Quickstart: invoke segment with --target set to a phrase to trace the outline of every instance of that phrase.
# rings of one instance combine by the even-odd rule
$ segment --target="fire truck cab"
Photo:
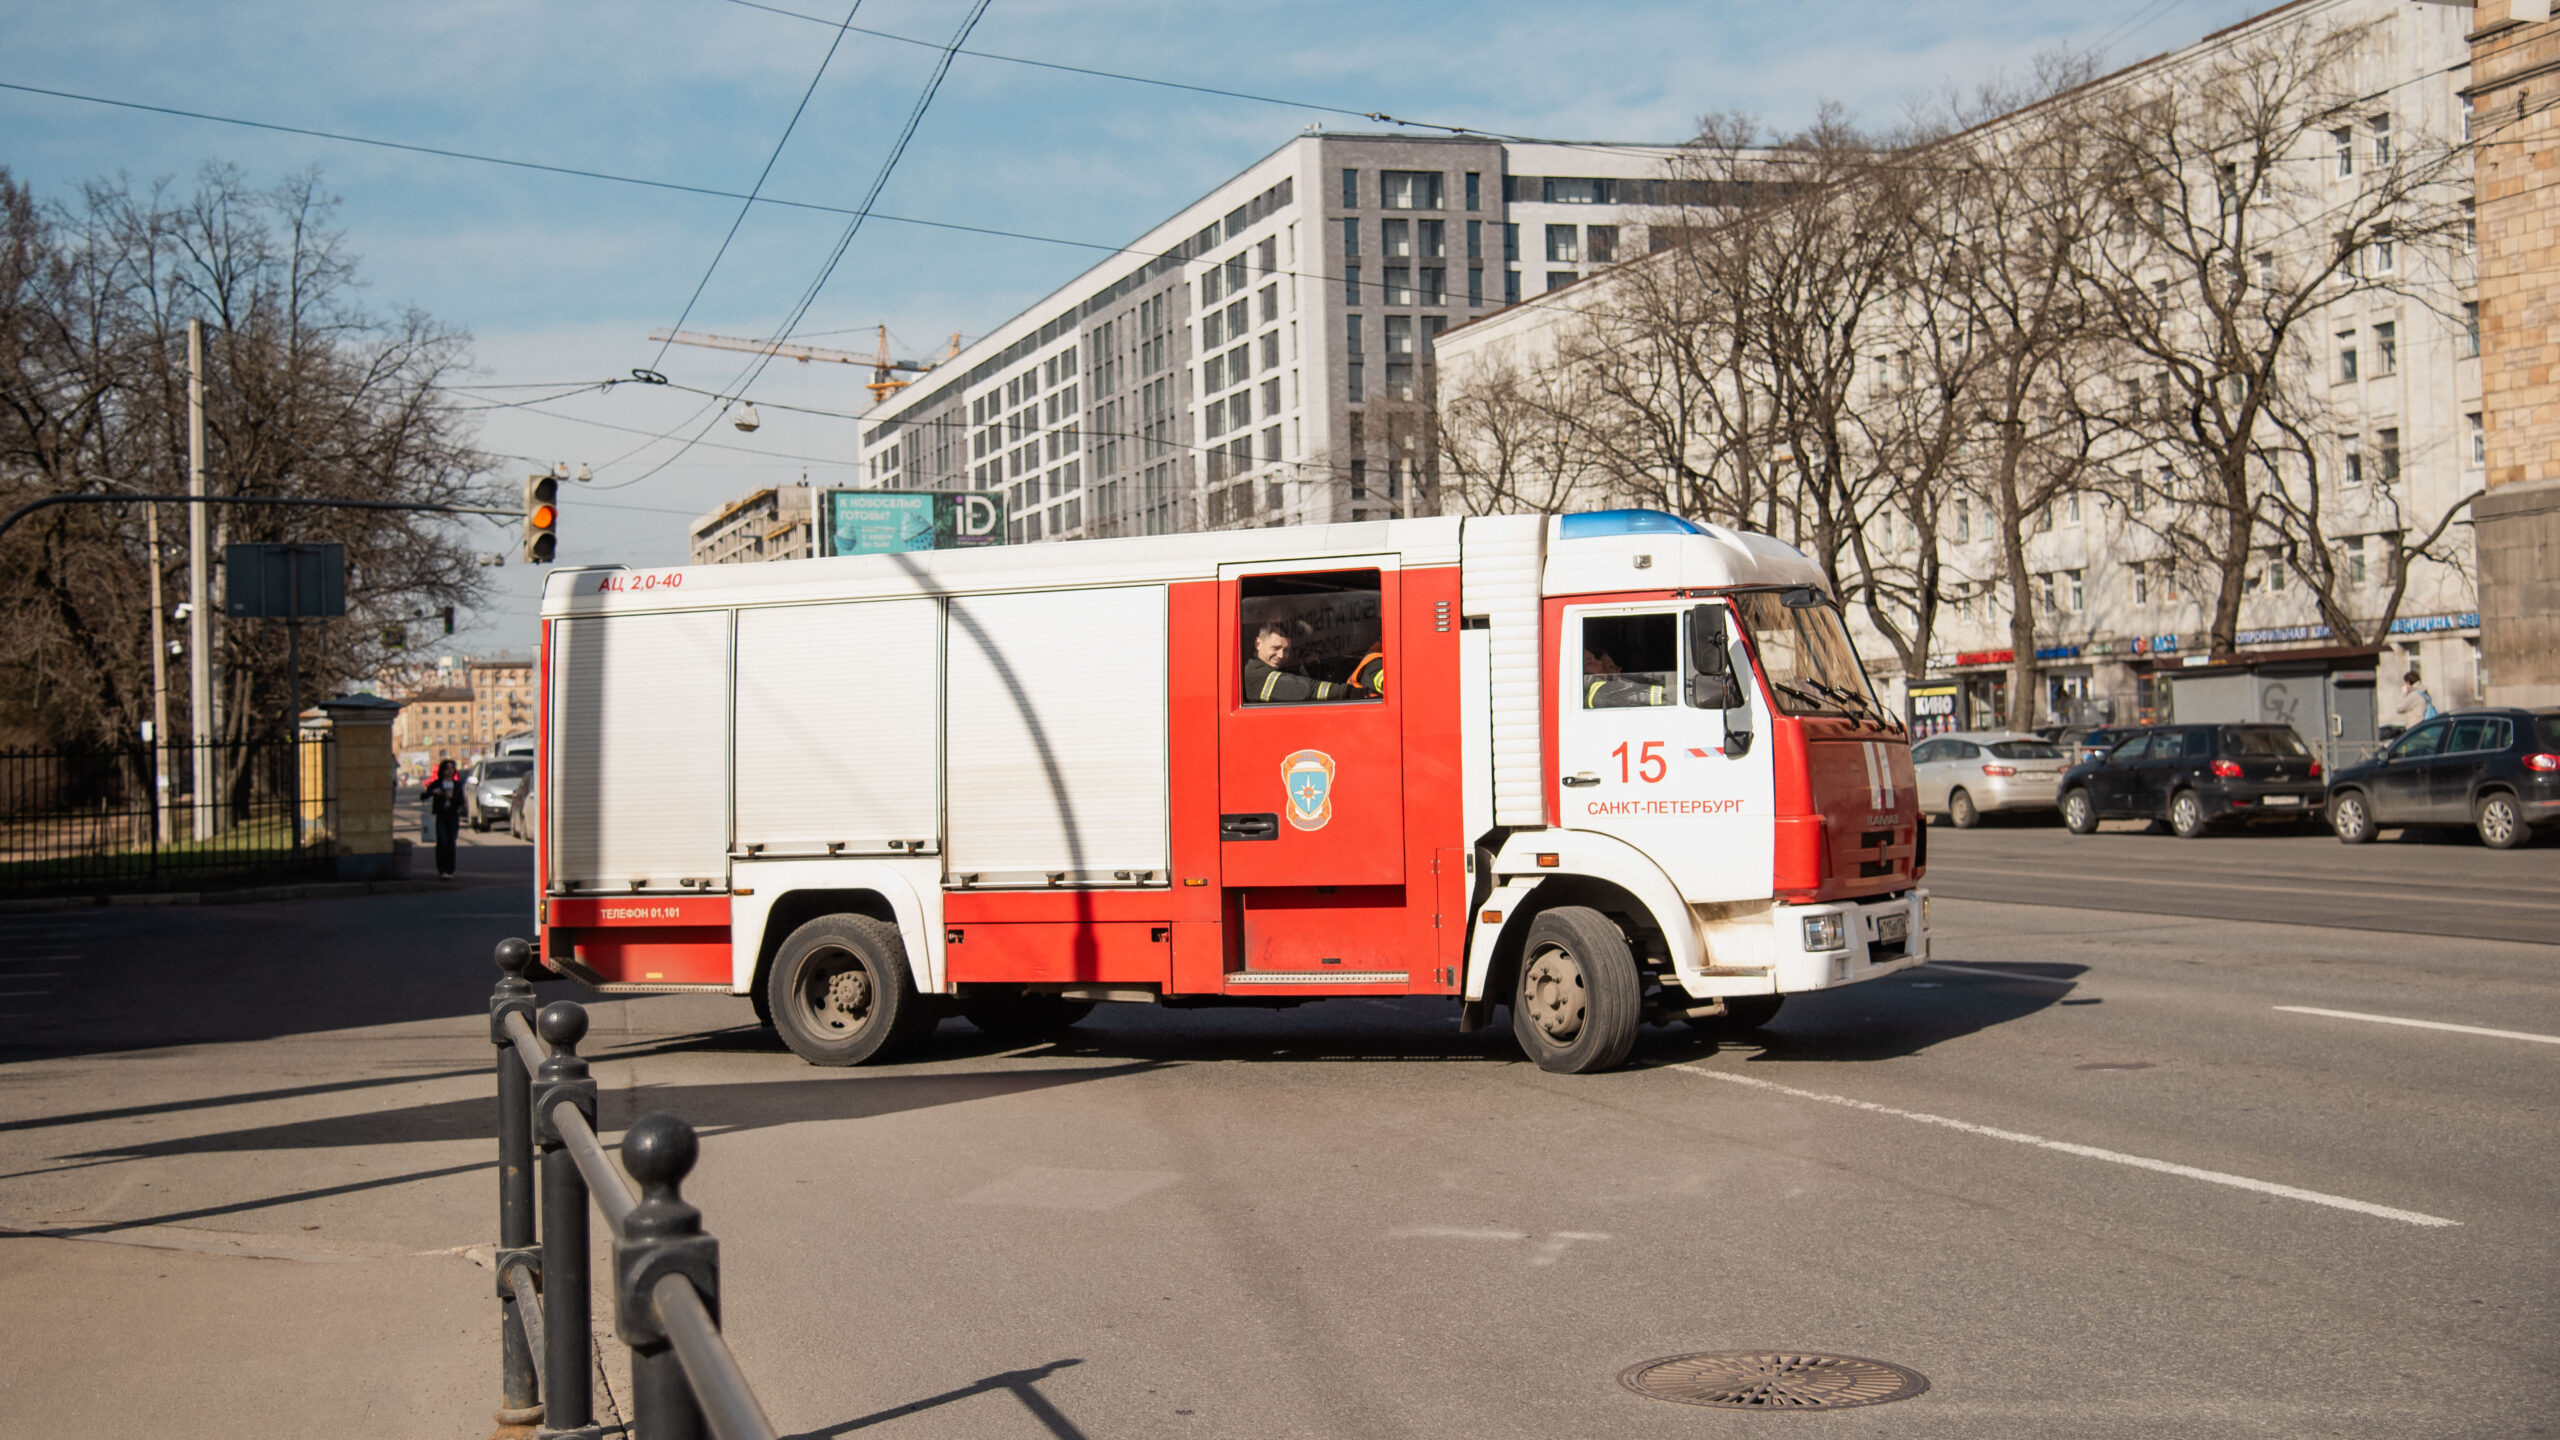
[[[1622,1063],[1644,1023],[1761,1024],[1788,994],[1859,983],[1927,958],[1924,846],[1903,729],[1872,691],[1817,566],[1780,541],[1646,510],[1572,515],[1444,518],[726,566],[554,571],[544,596],[536,886],[546,962],[600,991],[744,993],[795,1052],[819,1065],[877,1061],[908,1051],[949,1012],[1008,1038],[1053,1033],[1102,1002],[1285,1005],[1338,996],[1449,996],[1469,1030],[1507,1006],[1518,1043],[1546,1069],[1593,1072]]]

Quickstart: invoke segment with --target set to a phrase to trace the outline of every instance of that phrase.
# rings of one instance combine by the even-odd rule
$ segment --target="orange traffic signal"
[[[557,548],[556,528],[558,509],[556,499],[559,481],[551,474],[538,474],[527,477],[524,489],[524,524],[522,554],[526,562],[532,564],[551,564]]]

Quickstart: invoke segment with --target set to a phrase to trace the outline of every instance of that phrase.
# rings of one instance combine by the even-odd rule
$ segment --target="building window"
[[[1504,304],[1518,304],[1521,299],[1520,273],[1516,270],[1506,270],[1504,282]]]
[[[1266,370],[1275,369],[1280,362],[1279,333],[1276,329],[1264,334],[1260,340],[1261,361],[1259,368]]]
[[[2393,152],[2391,118],[2387,114],[2372,117],[2368,123],[2373,164],[2378,169],[2389,165],[2392,161]]]
[[[2485,467],[2485,431],[2482,414],[2475,412],[2466,415],[2469,460],[2472,468]]]
[[[1365,399],[1364,366],[1362,362],[1355,360],[1346,364],[1346,380],[1347,402],[1352,403],[1362,403]]]
[[[1953,539],[1958,542],[1968,542],[1972,539],[1971,526],[1971,509],[1967,498],[1959,497],[1954,500],[1952,509],[1951,530]]]
[[[2377,230],[2369,248],[2369,256],[2373,274],[2382,275],[2393,273],[2396,268],[2396,247],[2394,234],[2387,226]]]
[[[2477,358],[2480,353],[2480,317],[2478,302],[2464,302],[2463,307],[2463,330],[2458,349],[2459,358]]]
[[[1274,376],[1263,382],[1261,387],[1263,412],[1266,419],[1277,416],[1281,409],[1281,387],[1279,377]],[[1266,458],[1277,459],[1276,453]],[[1276,427],[1271,433],[1276,436],[1277,432]]]
[[[1357,265],[1346,265],[1344,273],[1344,304],[1349,305],[1361,305],[1361,267]]]
[[[1413,317],[1396,315],[1384,318],[1384,339],[1386,352],[1390,358],[1409,358],[1414,352]]]
[[[1483,259],[1482,234],[1483,222],[1471,220],[1467,222],[1466,235],[1467,259],[1474,261]]]
[[[2330,131],[2335,149],[2335,173],[2339,178],[2353,176],[2355,169],[2355,139],[2352,129],[2343,127]]]
[[[1579,277],[1575,271],[1551,271],[1546,274],[1545,290],[1554,291],[1572,283]]]
[[[1480,268],[1470,268],[1468,272],[1468,305],[1472,308],[1481,308],[1484,303],[1484,271]]]
[[[2400,431],[2394,427],[2385,427],[2377,432],[2377,457],[2380,482],[2395,483],[2400,477],[2401,446]]]
[[[1506,263],[1516,263],[1520,260],[1519,241],[1519,224],[1505,221],[1502,226],[1503,234],[1503,258]]]
[[[2337,379],[2340,383],[2355,382],[2359,377],[2358,353],[2355,343],[2355,331],[2339,332],[2337,339]]]
[[[1363,350],[1363,316],[1356,314],[1345,316],[1346,354],[1359,357]]]
[[[2342,478],[2347,485],[2360,485],[2364,482],[2363,463],[2359,437],[2350,435],[2342,437]]]
[[[1388,258],[1410,258],[1412,254],[1412,222],[1404,219],[1386,219],[1381,222],[1381,255]]]
[[[1479,172],[1466,172],[1464,176],[1464,204],[1467,211],[1473,212],[1481,209],[1481,177]]]
[[[2132,599],[2136,606],[2147,606],[2150,602],[2150,583],[2147,567],[2137,563],[2131,567]]]
[[[2062,573],[2065,581],[2064,591],[2068,612],[2075,614],[2083,612],[2085,604],[2084,581],[2084,570],[2074,569]]]
[[[2048,613],[2059,612],[2058,576],[2056,572],[2040,572],[2035,576],[2040,607]]]
[[[1348,258],[1356,258],[1361,254],[1359,237],[1360,221],[1355,217],[1345,217],[1340,222],[1342,237],[1342,254]]]
[[[1543,180],[1542,199],[1547,204],[1600,204],[1613,203],[1615,199],[1615,186],[1613,181],[1601,178],[1575,177],[1550,177]]]
[[[2375,350],[2375,374],[2380,375],[2389,375],[2396,372],[2397,348],[2396,323],[2384,322],[2374,326]]]
[[[1413,379],[1413,365],[1407,362],[1391,361],[1386,365],[1386,381],[1387,399],[1409,401],[1414,398]]]
[[[2362,585],[2368,583],[2368,566],[2365,537],[2355,536],[2346,538],[2343,544],[2346,578],[2349,584]]]
[[[1568,224],[1550,224],[1545,227],[1545,256],[1550,263],[1579,263],[1581,256],[1579,227]]]
[[[1438,306],[1446,304],[1446,269],[1439,267],[1423,267],[1420,271],[1420,284],[1419,303],[1425,306]]]
[[[1408,266],[1389,266],[1382,269],[1383,287],[1382,304],[1393,305],[1411,305],[1415,303],[1413,287],[1413,269]]]
[[[1341,169],[1341,203],[1344,208],[1357,208],[1359,204],[1358,170],[1350,168]]]
[[[1381,171],[1381,204],[1383,208],[1407,210],[1442,210],[1442,176],[1439,172]]]
[[[2272,289],[2276,283],[2275,257],[2272,252],[2261,252],[2256,253],[2255,260],[2258,279],[2262,288]]]
[[[1590,263],[1599,264],[1615,263],[1620,232],[1616,226],[1593,225],[1585,228],[1585,256]]]

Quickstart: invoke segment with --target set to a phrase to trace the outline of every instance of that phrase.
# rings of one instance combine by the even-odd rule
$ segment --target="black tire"
[[[2482,843],[2491,849],[2516,849],[2529,842],[2532,832],[2515,797],[2509,793],[2497,791],[2482,795],[2473,808],[2475,829]]]
[[[2378,828],[2374,822],[2369,800],[2359,791],[2341,791],[2331,802],[2329,820],[2332,831],[2343,844],[2369,844],[2378,836]]]
[[[998,1039],[1020,1044],[1045,1039],[1077,1024],[1094,1010],[1094,1002],[1067,999],[1056,995],[1015,991],[972,993],[961,998],[957,1012],[978,1029]]]
[[[1972,829],[1980,824],[1981,814],[1967,792],[1960,787],[1950,792],[1948,804],[1948,817],[1952,827],[1960,829]]]
[[[2199,838],[2209,828],[2201,798],[2190,789],[2177,791],[2170,797],[2168,823],[2172,832],[2181,839]]]
[[[917,990],[895,927],[868,916],[840,914],[816,918],[796,928],[779,949],[766,978],[765,1004],[777,1032],[793,1052],[815,1066],[845,1066],[894,1059],[931,1031],[940,1014]]]
[[[1523,945],[1511,1006],[1513,1031],[1524,1052],[1544,1070],[1554,1073],[1593,1073],[1617,1067],[1631,1051],[1642,1019],[1642,981],[1627,939],[1607,917],[1588,907],[1563,906],[1540,913],[1530,926]]]
[[[2063,822],[2070,832],[2077,835],[2093,834],[2099,825],[2099,815],[2092,796],[2084,787],[2075,787],[2062,795],[2060,811]]]
[[[1724,997],[1724,1014],[1697,1018],[1692,1023],[1696,1028],[1713,1031],[1756,1030],[1770,1023],[1780,1011],[1786,997],[1779,995]]]

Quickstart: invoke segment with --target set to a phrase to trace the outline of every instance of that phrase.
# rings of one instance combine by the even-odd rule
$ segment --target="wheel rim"
[[[2517,818],[2510,805],[2502,800],[2492,800],[2483,806],[2479,821],[2479,827],[2484,838],[2501,845],[2513,838]]]
[[[2364,809],[2360,801],[2350,798],[2341,801],[2337,809],[2336,828],[2342,835],[2355,836],[2362,834],[2365,821]]]
[[[1959,790],[1951,802],[1951,816],[1959,826],[1964,826],[1975,817],[1975,808],[1968,795]]]
[[[2089,812],[2089,802],[2084,794],[2075,792],[2065,801],[2065,814],[2067,823],[2076,828],[2085,826]]]
[[[843,947],[830,947],[812,955],[804,965],[798,993],[803,1015],[812,1028],[839,1039],[859,1033],[877,1011],[878,983],[862,959]]]
[[[1588,1006],[1584,976],[1576,958],[1561,946],[1545,946],[1527,962],[1523,987],[1524,1008],[1540,1033],[1553,1043],[1570,1044],[1581,1032]]]
[[[2182,830],[2195,829],[2200,815],[2200,809],[2193,797],[2182,795],[2173,803],[2172,814],[2173,825]]]

